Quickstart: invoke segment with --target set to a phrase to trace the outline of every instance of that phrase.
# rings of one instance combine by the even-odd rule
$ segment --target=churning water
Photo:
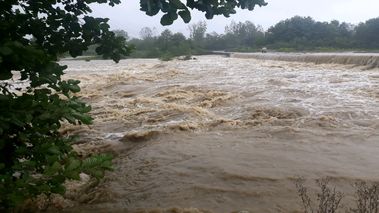
[[[62,131],[70,134],[79,133],[84,143],[77,145],[77,150],[85,152],[95,152],[107,149],[117,153],[114,171],[108,174],[104,182],[91,192],[91,196],[77,199],[85,202],[74,208],[85,211],[118,211],[140,209],[164,209],[173,207],[205,209],[214,212],[229,212],[243,210],[254,212],[295,212],[301,210],[301,203],[297,196],[293,181],[295,177],[302,176],[310,180],[326,176],[332,177],[333,184],[346,194],[346,201],[352,200],[351,184],[357,180],[379,181],[379,69],[353,66],[349,63],[337,64],[309,63],[290,61],[281,61],[215,56],[200,56],[197,60],[161,62],[153,59],[137,59],[123,60],[118,65],[110,61],[64,61],[69,67],[67,77],[81,80],[82,92],[78,95],[93,106],[92,116],[96,119],[91,127],[68,127]]]

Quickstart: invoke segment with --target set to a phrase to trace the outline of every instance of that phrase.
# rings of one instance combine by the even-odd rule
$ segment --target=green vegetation
[[[58,132],[63,123],[69,123],[74,125],[91,124],[92,119],[89,115],[90,107],[74,95],[80,91],[79,81],[71,79],[67,80],[62,79],[66,66],[59,65],[58,60],[62,55],[68,54],[74,58],[86,52],[90,55],[100,55],[104,58],[118,61],[131,53],[132,46],[125,43],[129,38],[125,31],[109,31],[108,19],[91,17],[90,3],[105,3],[113,6],[120,3],[120,0],[43,0],[39,1],[25,0],[0,1],[0,162],[0,211],[17,209],[27,199],[40,194],[65,193],[64,182],[69,179],[79,179],[79,174],[83,172],[100,179],[106,170],[111,170],[111,156],[104,154],[80,158],[72,149],[73,137],[66,137]],[[141,31],[141,39],[129,40],[138,49],[132,55],[136,57],[159,57],[166,60],[179,55],[188,55],[201,53],[211,50],[227,50],[254,51],[263,46],[287,50],[334,48],[349,48],[378,49],[379,19],[372,19],[355,27],[345,23],[333,22],[316,22],[310,18],[296,17],[279,23],[265,32],[259,27],[250,22],[234,23],[226,27],[225,34],[206,33],[206,25],[202,22],[190,26],[190,39],[181,34],[166,30],[156,37],[151,29],[145,28]],[[205,13],[206,18],[211,19],[215,15],[223,15],[227,17],[236,12],[235,8],[253,10],[255,6],[265,6],[264,0],[201,1],[187,0],[185,4],[178,0],[140,0],[141,10],[152,17],[162,11],[161,24],[170,25],[180,16],[187,24],[191,18],[189,9],[196,9]]]
[[[176,56],[185,55],[191,54],[191,44],[182,33],[177,33],[173,34],[170,30],[165,30],[158,36],[146,35],[144,39],[133,39],[129,42],[134,45],[136,49],[131,55],[131,57],[154,58],[169,59]],[[148,30],[147,28],[142,30]]]
[[[111,58],[117,62],[123,55],[130,53],[123,37],[116,37],[114,33],[110,31],[106,19],[95,18],[84,15],[91,12],[87,1],[74,2],[70,1],[64,1],[55,6],[51,1],[16,1],[11,0],[0,2],[0,112],[0,209],[10,209],[19,206],[25,199],[33,197],[39,194],[64,193],[65,189],[63,184],[66,179],[79,179],[79,173],[84,172],[97,178],[102,177],[105,170],[111,169],[111,157],[107,155],[92,156],[81,160],[72,150],[71,145],[73,138],[60,135],[58,131],[63,122],[74,124],[91,124],[92,119],[88,114],[91,108],[73,95],[80,91],[79,80],[62,80],[62,76],[66,67],[57,63],[58,56],[66,52],[75,57],[82,54],[90,45],[97,44],[96,52],[106,58]],[[118,2],[111,0],[110,6]]]
[[[39,1],[25,0],[8,0],[0,2],[0,147],[0,211],[16,209],[27,199],[40,194],[49,195],[53,193],[63,194],[66,190],[63,183],[68,179],[79,179],[79,173],[83,172],[98,178],[103,176],[105,170],[111,169],[111,157],[107,155],[91,156],[82,160],[71,148],[73,138],[64,136],[58,133],[63,121],[72,124],[91,124],[92,119],[88,114],[91,108],[73,95],[80,91],[79,80],[61,80],[66,68],[57,62],[59,57],[66,54],[75,57],[82,55],[85,50],[117,62],[130,53],[131,47],[126,44],[127,34],[121,31],[113,32],[109,30],[108,19],[91,17],[90,3],[106,3],[111,6],[119,4],[121,0],[82,0],[78,1],[64,0],[43,0]],[[160,11],[164,13],[160,22],[165,25],[170,24],[180,16],[185,22],[189,22],[191,18],[188,8],[195,9],[205,12],[207,18],[222,14],[226,16],[235,12],[236,6],[244,9],[253,10],[255,5],[264,6],[265,2],[260,0],[200,1],[187,0],[186,5],[178,0],[140,0],[141,10],[145,11],[147,15],[155,15]],[[178,45],[183,49],[188,49],[188,45],[183,45],[184,35],[167,32],[162,33],[160,40],[160,51],[166,51],[168,55],[177,50],[170,45]]]
[[[355,36],[354,36],[357,48],[358,47],[368,49],[379,49],[379,37],[376,35],[379,35],[379,18],[375,18],[367,21],[358,25],[355,30]]]
[[[153,30],[146,27],[141,30],[140,35],[141,39],[136,39],[136,38],[129,40],[129,43],[135,47],[135,51],[129,57],[142,58],[159,58],[164,60],[168,60],[174,57],[180,56],[205,54],[215,50],[243,51],[247,52],[252,51],[256,51],[263,46],[264,38],[264,34],[262,28],[255,25],[247,20],[245,23],[237,23],[233,22],[228,26],[226,26],[226,35],[219,35],[215,33],[210,34],[206,34],[207,26],[205,22],[199,22],[189,26],[190,38],[186,38],[182,33],[173,33],[167,29],[162,32],[159,36],[154,36]]]
[[[274,26],[268,29],[265,38],[265,45],[272,49],[293,49],[299,51],[324,51],[347,50],[375,50],[379,49],[379,37],[375,36],[379,33],[379,18],[369,20],[356,26],[348,23],[341,23],[337,21],[325,22],[318,22],[309,17],[302,17],[297,16],[280,22]]]
[[[161,25],[170,25],[180,16],[185,23],[188,23],[191,19],[190,10],[196,9],[202,12],[205,12],[205,17],[208,19],[212,19],[216,15],[223,15],[228,18],[231,14],[235,14],[236,12],[235,8],[247,9],[251,11],[255,8],[256,5],[261,6],[268,5],[264,0],[234,0],[222,1],[206,0],[204,1],[186,0],[184,4],[181,0],[141,0],[140,2],[141,10],[145,12],[148,16],[153,16],[159,13],[159,12],[163,12],[164,14],[161,18]]]
[[[263,47],[282,52],[307,51],[325,52],[348,51],[367,51],[374,52],[379,49],[379,18],[369,20],[356,26],[346,23],[341,23],[337,21],[325,22],[318,22],[309,17],[305,17],[295,16],[295,17],[282,21],[271,27],[267,31],[249,21],[243,22],[233,22],[225,28],[224,34],[210,33],[206,33],[207,27],[205,22],[199,22],[189,26],[189,38],[185,38],[183,34],[179,33],[173,33],[167,29],[158,36],[154,36],[153,30],[145,27],[141,30],[140,39],[131,39],[129,43],[135,45],[136,50],[130,57],[155,58],[162,58],[167,59],[182,55],[201,54],[208,53],[214,51],[258,52]]]
[[[324,22],[315,22],[312,18],[295,16],[295,17],[280,22],[274,26],[268,29],[266,37],[266,43],[268,47],[275,48],[293,48],[297,50],[310,50],[320,48],[332,48],[340,49],[356,47],[353,36],[355,28],[351,24],[343,23],[339,23],[338,21]]]

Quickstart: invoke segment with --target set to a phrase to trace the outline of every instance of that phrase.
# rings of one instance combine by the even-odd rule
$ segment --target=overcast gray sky
[[[237,10],[237,13],[228,18],[221,16],[214,17],[212,20],[207,20],[208,32],[212,32],[223,33],[225,25],[229,24],[232,20],[245,22],[247,20],[251,21],[257,25],[261,25],[265,29],[275,24],[281,20],[292,17],[296,15],[313,17],[316,21],[326,21],[337,20],[355,24],[366,21],[367,19],[379,17],[379,0],[265,0],[269,4],[264,7],[256,7],[254,11]],[[175,32],[181,32],[188,36],[187,25],[179,18],[174,24],[168,27],[164,27],[160,25],[160,21],[161,13],[153,17],[148,16],[139,10],[139,0],[122,0],[122,4],[112,7],[104,5],[93,5],[93,15],[99,17],[106,17],[110,18],[110,24],[112,29],[121,29],[125,30],[133,37],[138,37],[141,27],[147,27],[156,28],[156,34],[167,28]],[[195,23],[202,20],[206,20],[203,14],[195,10],[192,13],[192,19],[190,23]]]

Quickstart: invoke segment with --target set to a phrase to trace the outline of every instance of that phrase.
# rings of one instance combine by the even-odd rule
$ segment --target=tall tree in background
[[[278,23],[274,26],[269,28],[266,34],[266,42],[273,47],[277,47],[292,48],[300,50],[306,48],[311,49],[323,47],[345,48],[352,47],[353,28],[346,23],[339,23],[338,21],[324,22],[317,22],[310,17],[304,17],[297,16],[287,19]]]
[[[243,47],[247,48],[248,47],[252,48],[256,46],[257,40],[261,45],[263,38],[264,40],[264,32],[263,32],[261,27],[259,27],[255,26],[252,22],[248,21],[244,22],[245,23],[239,22],[237,23],[233,21],[230,25],[225,27],[225,42],[232,47]]]
[[[144,27],[140,30],[139,35],[142,38],[140,39],[147,40],[152,39],[154,37],[154,33],[152,29],[148,27]]]
[[[315,21],[310,17],[304,17],[297,16],[280,22],[274,26],[269,28],[267,34],[267,39],[269,43],[279,42],[286,43],[290,43],[291,46],[295,44],[299,45],[303,45],[303,43],[307,42],[311,35],[313,30],[312,29],[315,23]]]
[[[359,24],[357,28],[356,29],[356,41],[358,46],[362,46],[362,47],[371,49],[372,48],[379,48],[379,18],[375,18],[369,20],[364,23]]]
[[[189,25],[188,28],[190,32],[190,39],[196,43],[198,45],[202,45],[204,40],[206,31],[207,29],[207,25],[205,21],[200,21],[200,22]]]
[[[160,47],[161,50],[166,51],[168,50],[170,44],[169,44],[172,39],[173,33],[168,29],[167,29],[163,31],[158,38],[158,43]]]
[[[126,41],[130,39],[128,33],[124,30],[113,30],[113,31],[117,37],[121,37],[125,38]]]

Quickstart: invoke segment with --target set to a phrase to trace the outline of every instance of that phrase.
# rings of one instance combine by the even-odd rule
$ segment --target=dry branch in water
[[[341,201],[343,196],[343,194],[335,189],[330,187],[329,184],[330,179],[328,178],[317,179],[316,182],[320,189],[320,193],[317,193],[318,204],[316,209],[308,193],[308,189],[304,186],[305,180],[304,178],[299,178],[295,180],[295,184],[299,197],[301,198],[304,210],[305,213],[336,213],[340,206]]]
[[[355,195],[356,199],[356,207],[355,209],[351,209],[351,212],[356,213],[378,213],[379,201],[379,183],[374,183],[370,185],[363,181],[359,181],[354,184],[356,191]]]

